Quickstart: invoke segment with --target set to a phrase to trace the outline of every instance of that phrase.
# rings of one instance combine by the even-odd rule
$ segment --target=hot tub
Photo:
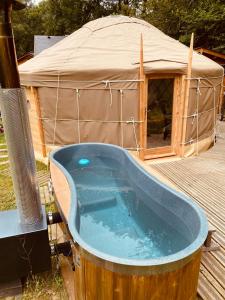
[[[207,222],[204,212],[192,200],[170,188],[145,171],[130,155],[127,151],[119,147],[112,145],[93,143],[67,146],[53,152],[50,157],[51,165],[51,173],[57,204],[74,243],[73,254],[76,267],[74,272],[75,294],[75,299],[95,300],[126,299],[132,300],[167,299],[195,299],[196,295],[201,253],[201,247],[207,236]]]

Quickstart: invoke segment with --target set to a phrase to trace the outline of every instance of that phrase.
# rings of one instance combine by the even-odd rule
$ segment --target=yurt
[[[72,143],[99,142],[115,144],[137,152],[142,159],[148,159],[166,156],[191,156],[206,150],[214,143],[217,111],[220,104],[222,91],[223,69],[220,65],[205,57],[166,35],[155,27],[140,19],[124,16],[108,16],[90,22],[50,48],[45,50],[19,67],[22,85],[26,88],[35,153],[40,156],[46,156],[52,148]]]

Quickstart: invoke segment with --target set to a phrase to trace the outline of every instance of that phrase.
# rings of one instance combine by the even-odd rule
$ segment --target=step
[[[0,152],[7,152],[7,149],[5,148],[6,149],[2,148],[4,149],[0,149]]]
[[[90,201],[86,201],[82,203],[79,202],[80,207],[81,211],[86,213],[87,212],[96,211],[94,210],[104,209],[108,207],[111,207],[116,205],[117,201],[115,197],[108,197],[106,198],[98,199]]]

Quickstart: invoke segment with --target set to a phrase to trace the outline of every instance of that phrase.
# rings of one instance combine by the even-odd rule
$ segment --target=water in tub
[[[90,158],[74,158],[67,167],[72,176],[76,186],[80,211],[80,235],[84,241],[94,248],[107,254],[121,258],[132,259],[144,259],[157,258],[172,254],[186,247],[190,242],[174,228],[166,222],[147,205],[145,201],[141,197],[149,197],[152,195],[146,195],[138,192],[137,188],[128,179],[129,175],[121,166],[118,162],[110,158],[99,157],[95,156]]]

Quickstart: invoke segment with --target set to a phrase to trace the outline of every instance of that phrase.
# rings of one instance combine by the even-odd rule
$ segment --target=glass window
[[[154,148],[166,146],[171,146],[172,119],[173,101],[173,96],[174,78],[168,79],[152,79],[148,80],[148,96],[147,119],[147,148]]]

